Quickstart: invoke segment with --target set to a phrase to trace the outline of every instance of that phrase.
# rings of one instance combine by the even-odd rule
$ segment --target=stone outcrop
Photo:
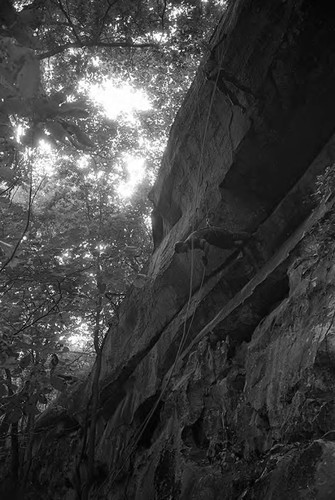
[[[143,289],[132,287],[122,306],[119,325],[111,330],[104,345],[96,448],[97,476],[89,498],[149,500],[335,499],[335,407],[334,244],[334,199],[330,192],[316,198],[317,180],[334,163],[335,145],[335,35],[331,3],[308,0],[235,0],[224,15],[212,39],[213,52],[204,61],[175,120],[159,175],[150,196],[154,206],[154,231],[155,250],[146,270],[148,278]],[[68,415],[78,423],[67,426],[64,414],[57,424],[60,432],[48,440],[36,440],[31,476],[38,489],[44,489],[44,498],[75,498],[73,456],[79,455],[84,424],[79,410],[87,404],[90,382],[76,403],[64,402]],[[175,255],[174,244],[208,223],[234,232],[245,231],[252,235],[241,251],[211,248],[205,268],[199,250]],[[53,438],[55,465],[40,458],[49,454]],[[72,452],[61,462],[66,447]]]

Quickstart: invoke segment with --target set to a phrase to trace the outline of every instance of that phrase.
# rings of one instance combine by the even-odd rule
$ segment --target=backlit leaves
[[[141,270],[151,251],[150,230],[147,225],[150,208],[146,196],[158,165],[170,124],[198,63],[202,50],[205,29],[215,18],[214,0],[209,0],[206,7],[192,0],[167,2],[165,10],[157,0],[110,2],[106,0],[55,2],[45,1],[34,5],[34,16],[24,8],[14,15],[15,22],[12,28],[3,21],[9,37],[0,37],[0,185],[0,266],[11,259],[0,274],[1,315],[0,320],[0,369],[9,379],[0,379],[0,411],[16,424],[24,415],[32,419],[39,412],[39,405],[48,403],[48,390],[66,391],[72,381],[66,377],[66,360],[74,360],[70,340],[73,334],[92,333],[98,300],[101,304],[101,335],[117,317],[118,306],[131,285],[142,289],[149,279]],[[143,89],[153,108],[134,113],[132,121],[121,113],[111,119],[86,97],[90,85],[112,78],[120,88],[125,82],[134,89]],[[143,159],[147,171],[133,198],[123,200],[117,187],[129,177],[126,159],[130,157]],[[50,373],[47,360],[55,353],[65,360],[59,373]],[[155,45],[139,49],[130,46],[143,42]],[[89,85],[78,88],[82,80]]]

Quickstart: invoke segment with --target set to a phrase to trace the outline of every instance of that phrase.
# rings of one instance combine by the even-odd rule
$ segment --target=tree
[[[95,353],[97,359],[91,405],[94,414],[100,401],[98,392],[102,343],[106,332],[118,319],[118,307],[129,287],[135,281],[151,251],[150,230],[147,223],[150,209],[146,196],[158,165],[172,119],[206,46],[203,39],[218,18],[221,6],[213,0],[203,3],[199,0],[169,1],[112,0],[87,2],[55,0],[36,0],[27,5],[24,1],[16,7],[8,0],[0,5],[0,45],[2,56],[0,63],[0,298],[2,308],[0,348],[0,439],[11,435],[13,475],[21,478],[29,474],[32,433],[36,417],[55,396],[55,392],[67,390],[72,379],[77,379],[72,369]],[[88,97],[88,89],[107,80],[120,89],[126,82],[135,89],[144,88],[152,106],[147,111],[135,114],[132,122],[121,114],[111,119]],[[147,157],[147,173],[132,200],[123,200],[119,188],[127,177],[126,166],[128,158]],[[91,332],[90,349],[79,354],[70,349],[73,332]],[[89,462],[89,480],[83,495],[88,495],[94,462],[95,424],[92,418],[88,440]],[[18,462],[20,445],[26,447],[25,464]]]

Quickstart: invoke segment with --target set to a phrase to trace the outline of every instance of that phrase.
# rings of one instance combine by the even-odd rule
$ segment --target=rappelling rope
[[[182,350],[193,323],[195,312],[193,312],[189,326],[186,329],[188,313],[191,301],[192,293],[192,275],[191,273],[190,282],[190,292],[187,305],[187,308],[183,325],[183,332],[181,340],[179,344],[177,353],[173,364],[165,383],[163,379],[163,387],[155,403],[142,424],[133,441],[129,446],[127,455],[124,457],[121,465],[113,475],[111,481],[108,491],[110,490],[118,476],[126,466],[128,460],[134,451],[144,432],[148,424],[162,399],[172,377],[175,368],[180,358]],[[199,292],[202,288],[205,275],[205,267],[204,266]],[[192,258],[191,260],[191,270],[192,268]]]
[[[171,369],[165,382],[164,379],[161,391],[155,403],[140,427],[139,431],[135,434],[133,442],[127,447],[128,451],[126,455],[122,460],[122,463],[112,476],[108,491],[110,491],[116,479],[125,467],[129,458],[132,454],[141,438],[149,422],[161,401],[166,390],[170,382],[176,366],[181,358],[181,354],[194,320],[196,309],[193,311],[188,328],[187,327],[187,321],[191,303],[192,297],[194,269],[194,253],[192,248],[191,251],[191,264],[189,286],[189,291],[187,305],[184,322],[183,323],[183,332],[174,361]],[[197,199],[200,181],[201,169],[203,165],[204,149],[207,136],[210,115],[212,110],[220,72],[221,60],[218,66],[218,70],[214,84],[205,122],[205,126],[201,141],[200,154],[197,171],[197,189],[195,195],[195,199]],[[201,291],[205,278],[206,268],[204,265],[203,269],[202,276],[199,288],[199,292]],[[197,102],[197,110],[200,124],[199,91],[198,80],[197,82],[197,93],[198,97]],[[193,225],[192,230],[193,232],[194,227]]]

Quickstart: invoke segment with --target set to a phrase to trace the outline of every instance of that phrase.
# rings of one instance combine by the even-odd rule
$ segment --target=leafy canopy
[[[51,385],[58,390],[65,390],[69,382],[59,381],[61,372],[89,368],[93,348],[97,354],[107,330],[117,321],[118,307],[130,285],[141,286],[140,274],[151,251],[150,212],[147,195],[156,174],[172,120],[190,83],[203,52],[207,50],[209,34],[221,15],[225,2],[217,0],[92,0],[36,0],[32,2],[3,0],[0,9],[1,28],[0,35],[0,296],[0,411],[4,416],[0,431],[5,432],[9,425],[37,413],[48,400]],[[50,356],[57,354],[60,363],[50,366]]]

